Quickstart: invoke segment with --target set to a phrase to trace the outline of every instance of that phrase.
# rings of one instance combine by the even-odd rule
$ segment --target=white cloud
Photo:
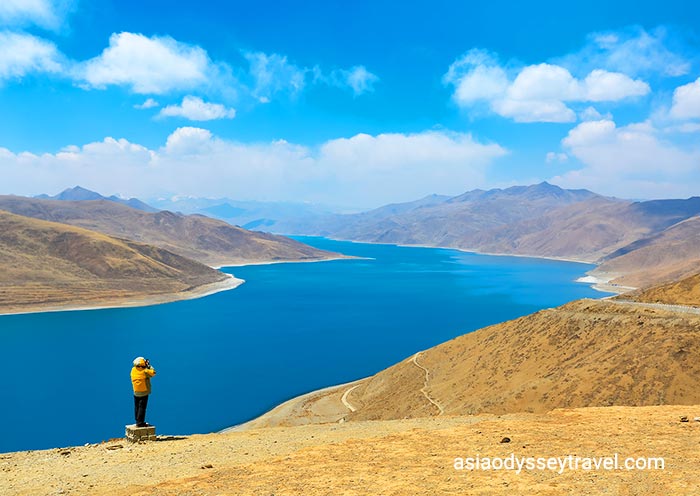
[[[670,116],[676,119],[700,119],[700,78],[695,81],[679,87],[675,89],[673,96],[673,103],[670,112]]]
[[[235,68],[226,63],[212,60],[203,48],[181,42],[167,36],[159,37],[127,32],[115,33],[110,36],[109,45],[100,55],[85,61],[69,60],[59,52],[53,43],[31,35],[0,31],[0,80],[24,76],[31,72],[51,72],[72,80],[82,89],[104,89],[110,86],[121,86],[136,94],[161,95],[195,90],[208,95],[214,94],[228,102],[251,98],[258,103],[270,103],[274,97],[297,97],[310,83],[327,84],[352,91],[356,96],[372,91],[379,78],[361,65],[347,69],[337,69],[325,74],[318,66],[311,69],[295,65],[283,55],[258,52],[243,52],[249,66]],[[188,100],[178,107],[170,106],[162,115],[180,115],[195,120],[209,120],[215,118],[232,118],[234,109]],[[28,0],[25,11],[38,12],[50,3],[37,0]],[[0,14],[10,15],[12,6],[24,5],[14,0],[8,0],[8,4],[0,3]],[[133,106],[139,109],[153,108],[158,104],[149,97],[143,104]],[[52,5],[69,5],[73,0],[57,0]]]
[[[519,100],[559,100],[573,100],[578,98],[580,92],[579,87],[580,83],[574,79],[570,72],[562,67],[543,63],[541,64],[528,66],[522,69],[507,90],[507,95],[510,99]]]
[[[495,56],[483,50],[472,49],[450,65],[448,71],[443,77],[444,84],[451,84],[455,86],[453,97],[460,106],[467,106],[481,100],[496,100],[504,94],[510,84],[505,71],[499,64]]]
[[[348,70],[336,70],[331,73],[330,82],[339,87],[346,87],[351,89],[355,96],[374,91],[374,84],[379,81],[379,77],[370,72],[363,66],[355,66]]]
[[[299,94],[304,88],[306,84],[306,70],[299,67],[289,62],[286,56],[275,54],[267,54],[260,52],[245,52],[244,55],[250,64],[249,73],[253,80],[252,93],[262,103],[270,102],[270,98],[278,94],[287,94],[293,97]]]
[[[2,0],[0,3],[0,24],[15,26],[20,26],[28,24],[35,24],[45,28],[54,29],[59,27],[65,14],[71,5],[71,0]]]
[[[456,194],[473,187],[484,186],[485,173],[491,163],[507,153],[500,145],[479,143],[467,134],[431,131],[414,134],[357,135],[352,137],[330,140],[317,147],[300,146],[282,140],[266,143],[240,143],[215,137],[208,130],[192,127],[181,127],[171,134],[162,148],[152,150],[126,140],[107,139],[79,147],[67,147],[55,154],[34,155],[0,150],[0,170],[3,192],[25,194],[56,191],[66,187],[65,180],[108,194],[119,193],[129,196],[149,197],[164,194],[189,194],[197,196],[229,196],[241,198],[329,202],[335,204],[374,206],[388,202],[409,200],[435,192]]]
[[[577,114],[568,106],[567,102],[613,102],[645,95],[650,91],[649,84],[640,80],[634,80],[623,74],[610,72],[600,69],[593,70],[583,79],[577,79],[565,67],[544,63],[527,66],[517,71],[513,80],[509,79],[505,68],[499,65],[495,57],[481,50],[472,50],[452,64],[443,79],[445,83],[455,86],[453,97],[458,105],[464,108],[471,108],[479,104],[485,104],[492,112],[519,122],[574,122]]]
[[[546,155],[546,162],[549,163],[557,162],[562,163],[567,161],[569,157],[566,153],[548,152]]]
[[[563,148],[583,164],[583,168],[570,171],[551,180],[564,187],[586,188],[605,194],[637,198],[683,197],[695,194],[700,190],[700,153],[697,149],[685,148],[660,138],[657,130],[647,121],[618,128],[613,120],[586,121],[573,128],[562,141]]]
[[[644,96],[650,92],[650,87],[646,82],[639,80],[634,80],[624,74],[616,72],[610,72],[600,69],[595,69],[588,74],[583,82],[582,94],[578,97],[581,100],[594,102],[617,101],[631,97]]]
[[[175,130],[167,139],[166,144],[163,150],[166,154],[171,156],[201,154],[206,152],[211,149],[213,141],[211,132],[205,129],[193,127],[182,127]]]
[[[669,127],[663,130],[669,133],[696,133],[700,132],[700,123],[692,122],[688,122],[673,126]]]
[[[98,56],[79,65],[75,76],[84,82],[87,87],[96,88],[104,88],[109,85],[126,86],[136,93],[143,94],[163,94],[176,90],[185,90],[206,85],[216,71],[205,50],[199,47],[185,44],[168,37],[147,37],[141,34],[124,32],[110,36],[109,46]]]
[[[31,35],[8,32],[0,32],[0,69],[0,82],[7,79],[20,78],[28,74],[46,72],[57,73],[61,71],[61,56],[53,43]]]
[[[495,100],[505,93],[508,86],[508,80],[504,70],[499,67],[477,66],[462,78],[458,83],[455,90],[455,99],[462,104],[468,104],[480,100]]]
[[[159,107],[160,105],[157,101],[152,98],[148,98],[141,104],[135,104],[133,107],[141,110]]]
[[[590,106],[579,112],[578,116],[581,121],[589,121],[608,120],[612,120],[612,116],[609,112],[605,114],[601,114],[594,106]]]
[[[206,121],[218,119],[230,119],[235,117],[236,113],[235,109],[231,108],[227,108],[221,104],[210,103],[204,102],[201,98],[193,96],[185,96],[180,105],[171,105],[167,106],[160,111],[158,117],[182,117],[194,121]]]
[[[511,118],[516,122],[526,123],[537,122],[546,122],[563,123],[575,121],[576,116],[575,112],[566,106],[563,102],[555,100],[518,100],[505,98],[491,101],[491,109],[501,116]]]
[[[690,70],[692,64],[682,55],[668,46],[678,44],[669,31],[661,27],[648,31],[640,27],[632,27],[622,30],[594,33],[589,36],[587,44],[578,52],[556,59],[555,62],[572,70],[579,70],[590,71],[598,68],[610,71],[623,73],[633,77],[643,75],[657,74],[664,77],[673,77],[687,74]]]

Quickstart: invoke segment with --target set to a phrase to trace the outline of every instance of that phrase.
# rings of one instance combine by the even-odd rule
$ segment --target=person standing
[[[136,427],[147,427],[151,425],[145,422],[146,410],[148,402],[148,398],[151,391],[150,378],[156,375],[155,369],[151,366],[149,361],[142,357],[137,357],[133,362],[133,367],[131,371],[131,378],[134,394],[134,402]]]

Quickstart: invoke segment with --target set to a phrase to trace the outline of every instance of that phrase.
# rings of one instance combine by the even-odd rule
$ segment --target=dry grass
[[[345,398],[357,410],[351,413],[340,400],[347,386],[305,396],[301,401],[292,400],[282,410],[274,410],[252,423],[253,427],[304,424],[310,422],[382,420],[436,416],[440,414],[437,404],[449,415],[530,412],[540,413],[561,407],[632,406],[675,404],[700,404],[700,315],[637,307],[606,301],[582,300],[466,334],[421,353],[419,363],[428,371],[428,375],[409,358],[360,382]]]
[[[412,495],[510,495],[514,494],[563,495],[598,494],[631,495],[695,495],[700,493],[699,451],[700,422],[680,423],[680,415],[692,417],[700,412],[700,405],[686,406],[590,408],[554,411],[544,414],[462,416],[263,429],[225,434],[199,435],[131,446],[122,439],[89,447],[0,454],[0,494],[36,496],[61,494],[109,496],[208,496],[231,495],[259,496]],[[663,457],[666,469],[647,471],[526,470],[519,473],[502,471],[456,471],[453,466],[456,457],[507,457],[512,454],[519,457],[609,457]],[[504,436],[511,438],[511,443],[500,443]]]
[[[629,296],[636,301],[654,303],[675,304],[695,306],[700,306],[700,272],[694,275],[678,281],[654,287],[641,291]],[[700,267],[700,261],[695,265],[695,271]]]
[[[0,313],[27,311],[64,305],[79,306],[98,306],[119,302],[125,299],[185,292],[197,287],[226,280],[226,275],[199,263],[157,248],[70,226],[23,217],[0,211]]]

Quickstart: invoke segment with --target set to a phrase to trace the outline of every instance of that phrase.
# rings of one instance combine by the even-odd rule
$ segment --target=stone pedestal
[[[126,426],[126,433],[125,433],[127,441],[133,442],[148,441],[152,441],[156,440],[155,426],[142,427],[138,427],[134,424]]]

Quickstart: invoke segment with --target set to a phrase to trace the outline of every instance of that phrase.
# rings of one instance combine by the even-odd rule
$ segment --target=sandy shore
[[[351,410],[343,403],[343,394],[366,379],[361,379],[351,382],[327,387],[309,392],[290,399],[280,404],[262,415],[242,424],[236,425],[222,430],[221,433],[245,431],[260,428],[301,425],[312,423],[316,424],[343,421],[346,414]]]
[[[0,311],[0,316],[5,315],[19,315],[37,313],[93,310],[134,307],[148,306],[200,298],[220,292],[235,289],[246,281],[226,273],[226,279],[212,283],[207,284],[176,293],[172,293],[138,296],[127,298],[122,298],[111,301],[107,301],[94,305],[76,305],[70,304],[48,305],[38,305],[29,310],[4,312]]]
[[[620,276],[620,274],[605,274],[605,276],[594,276],[589,274],[576,280],[578,282],[588,284],[595,290],[603,292],[612,293],[615,295],[625,294],[638,288],[611,283],[609,282]]]
[[[294,263],[312,263],[333,261],[342,260],[353,260],[364,259],[364,257],[346,256],[337,256],[339,257],[334,257],[322,259],[304,260],[283,260],[267,261],[243,263],[237,263],[225,264],[211,267],[218,270],[225,267],[238,267],[257,266],[281,264]]]

